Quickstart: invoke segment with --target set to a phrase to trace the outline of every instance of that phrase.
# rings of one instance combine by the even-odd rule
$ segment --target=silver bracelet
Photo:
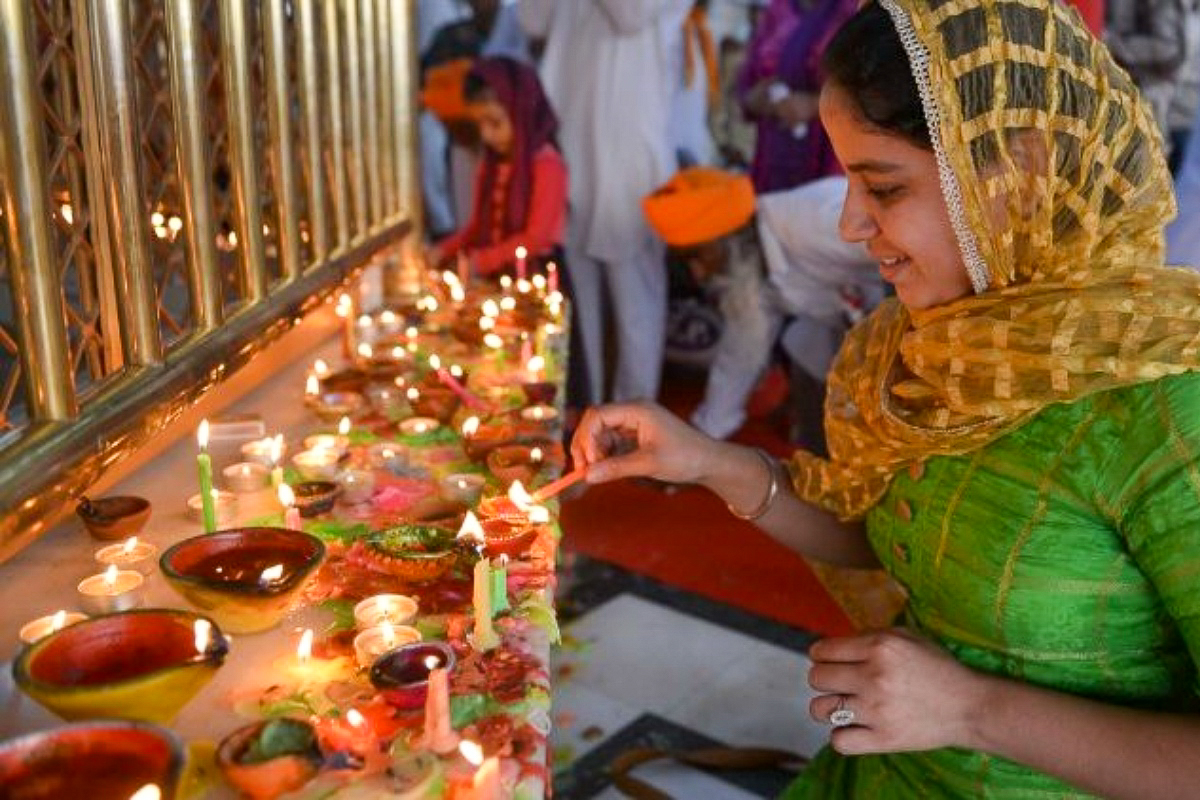
[[[770,478],[765,497],[756,508],[749,512],[742,512],[734,508],[732,504],[727,503],[727,507],[731,514],[740,519],[748,521],[754,521],[765,515],[769,510],[779,491],[779,482],[776,461],[761,448],[757,448],[753,451],[761,458],[767,467]]]

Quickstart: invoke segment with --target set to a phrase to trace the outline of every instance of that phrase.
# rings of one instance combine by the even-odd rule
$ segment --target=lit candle
[[[502,554],[491,564],[491,589],[490,593],[493,617],[510,609],[507,587],[507,567],[508,557]]]
[[[287,683],[301,691],[311,686],[324,686],[334,681],[349,679],[356,669],[349,659],[338,657],[330,659],[317,659],[312,657],[312,648],[314,635],[312,629],[305,628],[302,632],[294,653],[276,660],[272,663],[276,670],[272,672],[272,676],[278,675],[278,671],[285,672],[290,679]]]
[[[527,382],[538,382],[543,380],[545,365],[545,359],[540,355],[531,355],[524,363],[526,378]]]
[[[445,476],[440,480],[439,485],[441,496],[446,500],[472,506],[478,502],[487,480],[481,475],[473,473],[452,473]]]
[[[130,796],[129,800],[161,800],[161,789],[155,784],[146,784],[137,790],[134,794]]]
[[[224,468],[222,472],[227,485],[232,491],[240,493],[251,493],[256,492],[263,488],[268,481],[269,475],[267,468],[260,464],[251,462],[240,462]]]
[[[520,280],[524,280],[526,276],[526,262],[528,251],[524,246],[518,246],[515,251],[516,261],[516,277]]]
[[[434,667],[428,676],[423,735],[420,740],[420,745],[433,752],[444,755],[453,751],[458,745],[460,738],[451,725],[448,669],[444,667]]]
[[[148,576],[152,570],[158,550],[154,545],[147,542],[139,541],[138,537],[134,536],[122,543],[110,545],[102,548],[95,553],[95,559],[102,565],[106,566],[115,565],[119,568],[132,569]]]
[[[277,491],[278,498],[285,511],[284,518],[284,527],[293,530],[303,530],[299,509],[295,505],[295,495],[292,487],[285,483],[281,483]]]
[[[410,597],[398,594],[381,594],[364,599],[355,605],[354,612],[356,626],[360,631],[384,624],[394,626],[406,624],[416,615],[418,603]]]
[[[435,367],[437,376],[440,382],[453,391],[462,401],[466,405],[474,410],[485,411],[489,410],[488,404],[465,388],[459,380],[447,368]],[[435,357],[431,355],[431,362]]]
[[[309,375],[306,380],[305,395],[305,401],[310,404],[316,401],[320,393],[320,381],[316,375]]]
[[[422,640],[421,633],[415,628],[404,625],[395,626],[385,622],[361,631],[354,637],[353,644],[357,661],[361,667],[369,668],[380,655],[402,645]]]
[[[234,518],[236,509],[236,496],[232,493],[214,489],[208,495],[214,505],[218,526],[228,525]],[[202,522],[204,501],[199,493],[187,498],[188,517]]]
[[[549,292],[556,292],[558,289],[558,268],[555,262],[549,262],[547,265],[547,288]]]
[[[338,435],[345,437],[349,435],[351,428],[351,422],[349,416],[343,416],[340,420],[338,426]]]
[[[131,609],[140,605],[144,579],[140,572],[119,569],[114,563],[102,574],[94,575],[85,579],[78,584],[77,588],[83,607],[92,614],[102,614]]]
[[[469,282],[469,263],[468,258],[465,252],[460,250],[457,256],[456,264],[457,272],[457,277],[460,284],[464,286]]]
[[[527,421],[542,423],[552,423],[558,419],[558,411],[552,406],[544,404],[535,404],[521,409],[520,414],[521,418]]]
[[[502,800],[502,790],[498,757],[493,756],[484,759],[482,747],[475,743],[465,739],[460,746],[460,752],[467,761],[478,768],[473,778],[470,800]]]
[[[322,379],[328,375],[330,370],[327,363],[322,359],[319,358],[314,361],[313,368],[313,372],[317,377]],[[349,296],[344,294],[339,301],[339,306],[342,306],[342,300],[349,302]]]
[[[205,532],[210,533],[216,531],[216,510],[212,494],[213,490],[212,463],[207,448],[209,437],[209,424],[207,418],[201,422],[197,432],[197,439],[200,451],[197,457],[197,462],[202,510],[202,518]]]
[[[318,724],[318,735],[323,741],[323,745],[334,751],[349,752],[364,757],[378,749],[378,739],[368,719],[359,710],[350,708],[342,718],[322,719]]]
[[[19,637],[25,644],[31,644],[52,633],[77,622],[87,619],[87,615],[77,612],[68,612],[63,609],[53,614],[37,618],[22,626],[19,632]]]
[[[281,463],[284,447],[283,434],[277,434],[271,441],[269,452],[271,464],[271,487],[277,491],[279,487],[283,484],[284,473]]]
[[[456,536],[456,540],[463,541],[478,547],[484,543],[485,535],[483,528],[475,514],[471,511],[467,511],[462,524]]]
[[[474,566],[473,577],[474,628],[469,638],[471,644],[477,651],[485,652],[498,646],[500,641],[492,623],[490,562],[482,556]]]

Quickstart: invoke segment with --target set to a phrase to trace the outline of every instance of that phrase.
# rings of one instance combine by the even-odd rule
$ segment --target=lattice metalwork
[[[28,419],[24,400],[24,376],[20,361],[16,330],[13,324],[15,318],[12,286],[7,255],[7,226],[0,224],[0,448],[15,438]],[[0,174],[0,193],[3,189],[3,176]],[[5,213],[0,208],[0,217]]]
[[[41,90],[41,104],[44,123],[51,208],[46,210],[53,221],[52,230],[67,322],[70,351],[69,363],[77,395],[83,398],[108,374],[101,323],[101,276],[93,244],[95,229],[88,193],[76,45],[69,3],[64,0],[39,0],[33,7],[38,56],[37,74]]]
[[[131,15],[135,94],[140,126],[139,134],[143,188],[146,204],[144,218],[150,229],[150,243],[161,333],[165,345],[169,347],[185,338],[194,330],[191,290],[187,277],[186,250],[183,239],[182,202],[179,185],[167,44],[163,0],[134,0]]]

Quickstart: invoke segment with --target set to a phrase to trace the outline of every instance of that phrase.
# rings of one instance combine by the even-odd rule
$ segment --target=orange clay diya
[[[8,740],[0,745],[0,797],[27,800],[57,800],[61,798],[87,798],[91,800],[126,800],[148,783],[159,787],[163,800],[174,800],[184,765],[183,745],[175,735],[164,728],[141,722],[106,720],[73,724]]]
[[[159,560],[162,572],[174,589],[194,606],[207,612],[226,630],[232,633],[253,633],[274,627],[290,606],[291,601],[323,559],[326,547],[316,537],[294,530],[261,527],[232,529],[190,538],[170,547]]]
[[[405,524],[373,532],[355,542],[351,549],[351,555],[377,571],[393,575],[407,582],[424,583],[436,580],[449,570],[458,558],[453,532],[443,527],[428,525]]]
[[[220,743],[216,753],[216,763],[228,783],[253,800],[269,800],[304,786],[316,775],[323,760],[314,727],[306,721],[288,718],[281,718],[253,723],[235,730]]]

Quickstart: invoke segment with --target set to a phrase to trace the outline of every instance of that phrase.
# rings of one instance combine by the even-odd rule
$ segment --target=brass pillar
[[[162,363],[162,347],[158,318],[158,307],[147,238],[146,204],[144,194],[132,63],[128,4],[89,0],[91,46],[95,68],[96,105],[100,114],[100,144],[105,168],[107,201],[119,301],[117,307],[126,362],[132,365],[149,365]]]
[[[390,49],[391,17],[393,5],[389,0],[376,0],[375,30],[377,46],[377,66],[379,94],[380,140],[380,168],[382,188],[382,219],[393,218],[399,209],[396,181],[396,157],[395,125],[393,107],[398,98],[394,91]],[[394,13],[401,13],[402,9],[398,7]]]
[[[364,151],[366,147],[363,89],[358,4],[357,0],[345,0],[343,5],[346,35],[346,52],[345,65],[349,79],[347,89],[350,106],[349,172],[353,193],[354,241],[368,234],[368,195],[366,183]]]
[[[419,153],[417,128],[419,72],[414,0],[395,0],[390,18],[392,89],[394,99],[393,112],[396,160],[396,177],[400,206],[411,225],[411,233],[401,244],[402,257],[388,262],[384,274],[384,291],[387,298],[397,298],[416,292],[420,281],[420,262],[419,253],[424,230],[423,205],[419,175]]]
[[[299,230],[299,207],[296,183],[295,148],[292,135],[286,38],[283,0],[263,0],[263,14],[262,18],[271,158],[270,163],[275,195],[280,254],[285,282],[294,281],[301,274],[301,256]]]
[[[300,35],[301,54],[300,65],[301,87],[300,96],[305,125],[307,168],[309,175],[308,184],[308,215],[314,265],[319,264],[329,255],[329,223],[326,211],[326,184],[322,157],[323,145],[321,134],[321,89],[317,51],[316,13],[313,0],[297,0],[296,8]]]
[[[228,140],[235,214],[234,227],[247,302],[254,303],[266,297],[268,284],[262,227],[263,227],[254,135],[254,111],[252,107],[250,80],[250,49],[246,0],[224,0],[220,5],[221,43],[221,61],[225,84],[226,111],[229,128]]]
[[[213,200],[210,181],[211,163],[205,119],[204,90],[199,51],[199,9],[195,0],[173,0],[165,4],[170,56],[171,92],[178,171],[191,291],[192,311],[199,331],[209,331],[219,326],[223,317],[222,287],[216,249],[216,228],[213,217]]]
[[[4,203],[15,318],[19,333],[19,357],[26,376],[25,385],[31,418],[38,421],[70,420],[78,411],[71,378],[65,315],[55,249],[50,226],[52,206],[41,116],[38,105],[39,92],[30,16],[32,9],[25,0],[3,0],[0,4],[0,82],[10,96],[0,103],[0,166],[6,176]]]
[[[374,0],[360,0],[359,5],[360,16],[359,35],[362,51],[362,65],[365,118],[366,126],[365,170],[367,179],[369,219],[372,230],[379,226],[383,216],[380,146],[380,117],[384,112],[380,99],[377,65],[377,36]]]
[[[332,168],[332,196],[336,229],[336,246],[338,250],[348,247],[351,242],[349,196],[345,157],[346,145],[342,98],[345,84],[342,78],[341,66],[338,5],[332,0],[326,0],[322,3],[324,14],[326,53],[326,81],[329,88],[327,97],[329,102],[328,115],[330,127],[329,144]]]

